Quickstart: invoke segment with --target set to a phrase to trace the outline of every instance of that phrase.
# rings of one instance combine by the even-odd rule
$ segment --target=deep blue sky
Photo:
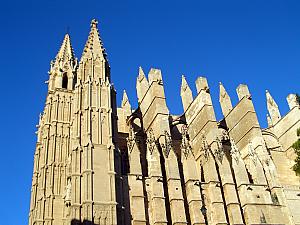
[[[38,114],[43,109],[47,89],[44,83],[48,78],[49,62],[55,57],[64,35],[69,26],[72,43],[77,57],[80,58],[84,44],[88,36],[90,19],[98,18],[101,35],[109,56],[113,81],[118,93],[118,104],[120,104],[123,89],[127,90],[132,105],[136,107],[136,98],[135,85],[138,66],[142,66],[147,73],[151,67],[161,68],[163,74],[167,103],[171,112],[179,115],[182,111],[180,89],[181,75],[185,74],[190,85],[195,91],[194,82],[199,75],[204,75],[208,78],[218,120],[221,116],[218,101],[218,82],[222,81],[235,104],[237,100],[235,89],[239,83],[248,83],[261,125],[266,126],[266,112],[265,89],[269,89],[284,115],[288,110],[285,98],[291,92],[299,92],[300,58],[300,1],[260,1],[251,0],[225,1],[140,1],[49,1],[7,1],[1,1],[0,14],[0,24],[1,30],[0,41],[1,107],[0,116],[2,120],[0,133],[1,141],[1,157],[0,170],[2,175],[0,188],[1,198],[0,210],[2,214],[0,224],[26,224],[28,212],[35,140],[35,126],[38,121]]]

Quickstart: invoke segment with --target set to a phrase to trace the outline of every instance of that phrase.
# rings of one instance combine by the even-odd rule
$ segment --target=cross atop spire
[[[94,18],[91,22],[91,27],[87,42],[86,43],[83,51],[82,58],[87,57],[92,57],[92,56],[96,58],[97,56],[102,57],[107,61],[105,49],[103,46],[102,40],[101,40],[97,26],[98,25],[98,21],[95,19]]]

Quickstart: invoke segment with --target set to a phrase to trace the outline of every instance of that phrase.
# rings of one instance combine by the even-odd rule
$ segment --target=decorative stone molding
[[[154,129],[150,128],[147,134],[147,138],[146,142],[147,146],[147,150],[150,152],[151,156],[153,152],[156,147],[156,142],[155,137],[153,131],[153,130]]]
[[[170,152],[173,148],[172,139],[171,135],[168,133],[169,132],[165,130],[164,135],[164,139],[165,137],[164,143],[161,145],[164,155],[168,158]]]
[[[131,153],[136,142],[136,136],[133,128],[130,124],[129,131],[129,135],[126,139],[127,143],[128,152]]]
[[[253,161],[254,165],[257,165],[257,155],[253,147],[253,145],[251,141],[249,141],[248,148],[248,154],[251,160]]]
[[[189,155],[193,155],[192,147],[191,147],[188,136],[188,129],[186,125],[183,125],[181,129],[182,138],[181,149],[182,153],[185,157],[183,158],[188,159]]]
[[[217,147],[214,152],[215,158],[221,163],[222,163],[224,155],[223,147],[222,146],[222,142],[219,137],[216,137],[216,141]]]
[[[209,154],[210,148],[207,142],[206,137],[203,133],[202,135],[202,143],[201,150],[203,153],[204,157],[206,160],[207,162],[209,158]]]
[[[236,145],[234,140],[231,138],[230,137],[231,148],[230,153],[231,157],[235,160],[237,164],[239,164],[239,160],[241,156],[240,153],[240,152]]]

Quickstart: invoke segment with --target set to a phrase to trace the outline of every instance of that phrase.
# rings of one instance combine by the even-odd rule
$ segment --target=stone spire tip
[[[91,28],[97,28],[98,22],[96,19],[92,19],[91,24]]]

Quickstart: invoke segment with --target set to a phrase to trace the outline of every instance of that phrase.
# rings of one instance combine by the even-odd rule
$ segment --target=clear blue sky
[[[0,116],[2,120],[0,133],[1,141],[1,183],[0,188],[1,198],[0,211],[2,215],[0,224],[22,225],[27,223],[34,150],[35,146],[35,126],[38,121],[38,115],[43,109],[47,89],[44,83],[48,78],[49,62],[55,57],[64,35],[69,26],[72,43],[77,57],[80,58],[84,44],[88,36],[90,19],[98,18],[101,35],[109,56],[113,81],[118,93],[118,105],[121,100],[122,90],[126,89],[133,107],[137,105],[135,86],[138,66],[142,66],[147,73],[151,66],[162,69],[168,105],[172,114],[180,114],[182,109],[179,91],[182,73],[186,75],[188,81],[194,90],[194,82],[199,75],[204,75],[208,78],[218,120],[221,116],[218,101],[218,82],[222,81],[235,104],[237,100],[235,89],[240,83],[248,83],[261,125],[266,126],[266,110],[265,89],[269,89],[279,106],[283,115],[289,110],[285,99],[290,92],[300,92],[299,84],[300,78],[300,1],[276,0],[266,1],[247,0],[230,1],[158,1],[154,0],[148,1],[99,1],[19,1],[1,1],[0,16],[1,33],[0,38],[1,109]]]

